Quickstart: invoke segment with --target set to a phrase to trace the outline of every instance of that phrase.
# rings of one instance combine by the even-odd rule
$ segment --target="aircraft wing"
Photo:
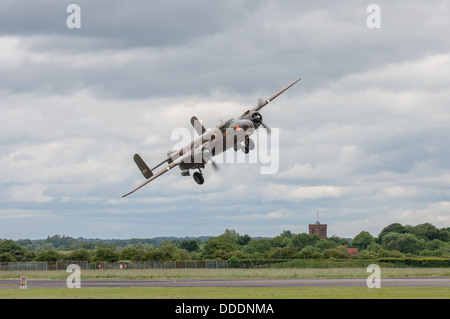
[[[265,100],[258,104],[259,105],[250,110],[253,112],[254,112],[258,111],[273,100],[277,97],[283,93],[299,81],[301,80],[301,77],[299,77],[299,78],[281,90],[280,91],[269,98]],[[248,112],[247,110],[246,114]]]
[[[157,173],[153,175],[140,185],[136,187],[136,188],[122,196],[123,197],[125,197],[133,193],[150,182],[162,175],[181,163],[183,160],[190,156],[191,156],[191,151],[190,151],[185,154],[184,154],[171,163],[166,167]],[[157,167],[161,165],[168,160],[165,160],[155,167]]]

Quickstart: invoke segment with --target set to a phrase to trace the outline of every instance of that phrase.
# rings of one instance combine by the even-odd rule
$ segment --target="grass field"
[[[260,287],[252,288],[242,287],[216,288],[193,287],[189,288],[91,288],[69,289],[65,288],[47,289],[8,289],[0,290],[0,299],[450,299],[450,288],[389,288],[371,289],[359,287],[325,287],[271,288]]]
[[[0,299],[163,299],[304,299],[429,299],[450,299],[450,288],[387,288],[374,289],[355,287],[350,288],[338,287],[328,287],[268,288],[260,287],[248,288],[244,287],[214,288],[196,287],[192,288],[93,288],[69,289],[65,288],[43,289],[0,289]],[[365,268],[334,268],[332,269],[172,269],[126,270],[81,270],[81,279],[105,279],[109,278],[124,279],[169,278],[319,278],[367,278],[368,274]],[[381,270],[381,277],[401,277],[450,276],[450,268],[386,268]],[[69,274],[63,270],[57,271],[0,271],[0,279],[18,279],[24,275],[31,279],[67,279]]]

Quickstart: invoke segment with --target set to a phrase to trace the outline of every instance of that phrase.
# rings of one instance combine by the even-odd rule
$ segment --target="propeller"
[[[263,104],[267,102],[268,104],[268,101],[266,101],[261,98],[259,98],[258,101],[258,108],[260,108]],[[264,122],[261,122],[261,124],[263,127],[267,129],[268,136],[269,134],[270,136],[271,132],[270,126],[269,128]]]
[[[265,129],[266,127],[268,135],[272,134],[271,133],[271,131],[270,127],[268,127],[263,121],[261,124]]]
[[[210,160],[213,167],[215,171],[218,171],[219,169],[219,167],[215,161],[211,159],[212,160]]]

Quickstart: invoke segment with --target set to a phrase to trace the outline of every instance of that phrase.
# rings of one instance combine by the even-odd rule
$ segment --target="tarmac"
[[[81,278],[81,288],[90,288],[109,287],[113,288],[148,287],[367,287],[366,278],[354,279],[85,279]],[[381,287],[450,287],[450,278],[446,277],[409,277],[407,278],[381,278],[380,283]],[[27,279],[27,288],[67,288],[67,280],[42,279]],[[0,289],[10,289],[19,288],[19,280],[8,279],[0,280]]]

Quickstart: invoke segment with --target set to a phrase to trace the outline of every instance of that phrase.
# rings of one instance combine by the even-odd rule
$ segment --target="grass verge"
[[[300,287],[296,288],[236,287],[224,288],[185,287],[181,288],[91,288],[69,289],[65,288],[45,289],[8,289],[0,290],[0,299],[450,299],[450,288],[446,287],[442,288],[429,287],[423,288],[408,287],[371,289],[360,287]]]
[[[81,279],[147,279],[158,278],[162,279],[179,278],[185,278],[189,279],[194,278],[204,279],[211,278],[223,279],[232,278],[284,278],[282,279],[297,278],[313,279],[316,278],[367,278],[369,274],[365,268],[309,268],[295,269],[289,268],[273,269],[266,268],[262,269],[151,269],[129,270],[85,270],[81,269]],[[416,277],[439,276],[450,276],[450,268],[381,268],[381,276],[386,278],[391,277]],[[0,279],[15,279],[19,280],[19,276],[26,276],[30,279],[67,279],[69,274],[64,270],[56,271],[0,271]]]

